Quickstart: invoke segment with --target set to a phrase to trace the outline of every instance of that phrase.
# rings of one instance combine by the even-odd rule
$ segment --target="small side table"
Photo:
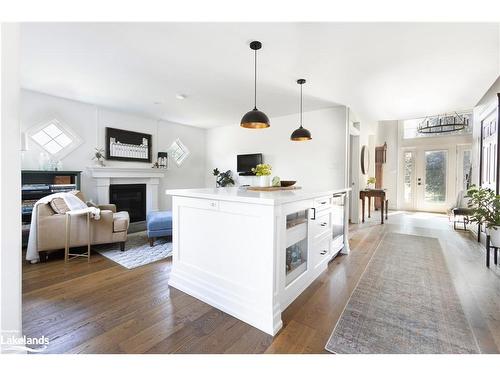
[[[380,198],[381,202],[381,224],[384,224],[384,207],[385,209],[385,218],[387,221],[388,215],[388,199],[386,199],[386,189],[367,189],[365,190],[360,190],[359,195],[360,200],[361,198],[362,204],[362,223],[366,222],[365,221],[365,198],[368,198],[368,217],[370,217],[371,205],[371,198]]]
[[[90,264],[90,259],[91,249],[90,245],[91,241],[91,231],[90,218],[91,212],[88,210],[82,209],[84,210],[75,210],[66,212],[65,245],[65,263],[72,259],[79,257],[86,257]],[[80,254],[73,254],[69,252],[70,248],[71,217],[75,216],[79,216],[82,215],[86,215],[87,231],[87,252]]]
[[[486,266],[489,267],[490,267],[490,252],[492,248],[494,252],[494,264],[497,265],[498,265],[498,253],[500,249],[499,247],[491,245],[491,240],[490,235],[487,235],[486,238]]]

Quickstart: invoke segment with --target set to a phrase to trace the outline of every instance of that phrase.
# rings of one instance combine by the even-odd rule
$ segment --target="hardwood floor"
[[[65,264],[61,256],[51,257],[46,264],[23,264],[23,320],[24,334],[34,337],[44,335],[51,340],[46,352],[53,353],[326,353],[324,347],[351,294],[384,234],[390,232],[425,235],[439,238],[456,289],[479,346],[483,353],[498,353],[500,349],[500,267],[493,266],[488,270],[484,264],[484,250],[474,240],[473,236],[463,232],[455,232],[444,215],[417,213],[391,212],[386,224],[380,225],[375,217],[363,224],[351,226],[351,255],[334,258],[326,271],[282,314],[284,328],[274,338],[196,299],[167,286],[171,261],[167,259],[132,270],[128,270],[98,254],[93,254],[89,265],[85,260],[78,260]]]

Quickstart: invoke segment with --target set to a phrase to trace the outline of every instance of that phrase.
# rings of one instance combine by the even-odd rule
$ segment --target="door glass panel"
[[[286,274],[286,286],[296,279],[307,270],[308,246],[308,210],[303,210],[286,216],[286,244],[286,262],[285,266]]]
[[[461,186],[463,190],[467,190],[469,186],[470,182],[471,166],[471,150],[464,150],[463,155],[463,163],[462,168],[463,166],[463,172],[462,176],[463,176],[462,186]]]
[[[413,152],[404,152],[404,171],[403,175],[404,183],[404,199],[405,203],[409,203],[412,199],[412,186],[414,171],[414,159]]]
[[[446,200],[446,174],[447,155],[446,151],[425,151],[425,185],[424,200],[428,203],[444,203]]]

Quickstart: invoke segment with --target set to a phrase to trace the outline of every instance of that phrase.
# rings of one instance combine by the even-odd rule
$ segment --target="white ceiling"
[[[196,126],[211,127],[238,123],[244,113],[253,107],[253,55],[247,44],[254,39],[262,41],[263,47],[258,56],[258,107],[271,117],[298,112],[299,87],[295,82],[297,78],[306,78],[304,111],[344,104],[350,106],[362,119],[381,120],[409,118],[472,108],[499,74],[500,45],[498,24],[406,23],[51,23],[25,23],[22,27],[21,71],[22,87],[29,89]],[[187,94],[187,100],[175,99],[177,93]]]

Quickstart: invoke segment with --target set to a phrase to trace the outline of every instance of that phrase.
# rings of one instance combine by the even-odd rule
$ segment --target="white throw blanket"
[[[65,192],[63,193],[55,193],[42,198],[36,202],[33,208],[32,213],[30,230],[27,251],[26,256],[26,260],[31,261],[31,263],[35,263],[39,261],[39,258],[37,244],[37,230],[38,226],[37,219],[38,217],[37,212],[39,204],[47,204],[56,198],[61,198],[64,200],[70,211],[80,210],[82,213],[86,212],[90,212],[92,218],[96,220],[100,220],[100,209],[93,207],[87,207],[87,205],[72,192]],[[54,235],[60,235],[60,233],[54,233]]]

